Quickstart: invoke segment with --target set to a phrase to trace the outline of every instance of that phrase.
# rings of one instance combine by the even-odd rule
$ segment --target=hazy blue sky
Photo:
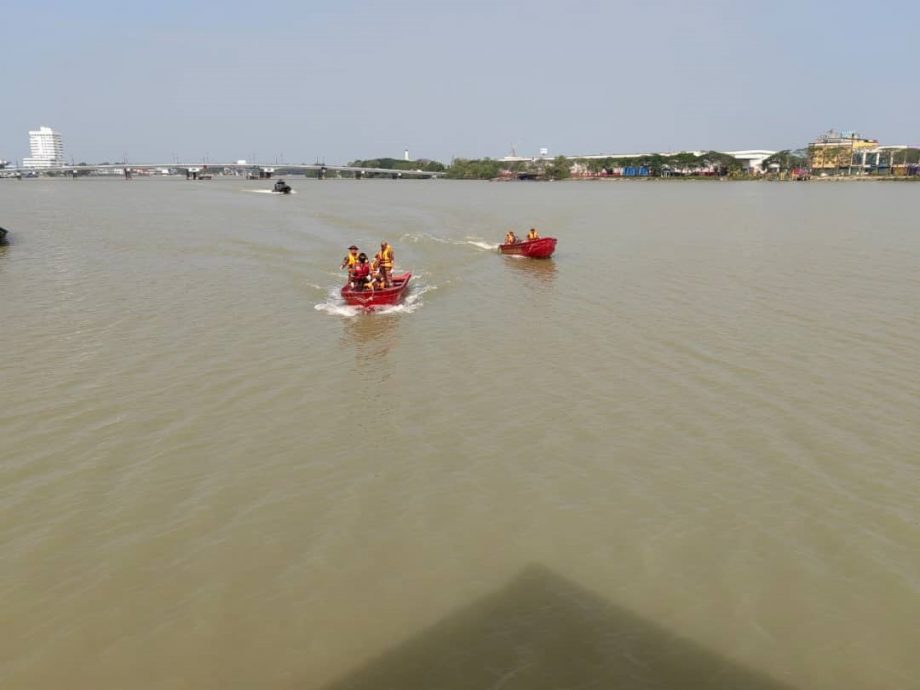
[[[536,153],[540,147],[566,154],[684,149],[776,149],[800,146],[830,127],[855,130],[888,143],[920,143],[919,1],[614,0],[602,1],[274,0],[266,2],[153,1],[140,3],[91,0],[36,2],[0,0],[0,35],[4,41],[0,69],[0,158],[17,159],[29,154],[27,131],[45,124],[62,132],[66,157],[95,162],[127,158],[135,161],[257,158],[266,161],[342,163],[355,158],[401,155],[407,146],[413,158],[478,157]]]

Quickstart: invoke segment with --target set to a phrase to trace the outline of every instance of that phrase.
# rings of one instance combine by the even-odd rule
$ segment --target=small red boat
[[[341,294],[347,305],[358,306],[368,309],[380,306],[385,306],[397,304],[401,300],[407,289],[412,273],[391,276],[392,287],[386,288],[355,290],[346,284],[341,290]]]
[[[510,244],[503,244],[499,245],[500,252],[504,255],[519,255],[531,258],[543,259],[548,258],[553,254],[558,239],[551,237],[543,237],[533,240],[526,240],[517,242]]]

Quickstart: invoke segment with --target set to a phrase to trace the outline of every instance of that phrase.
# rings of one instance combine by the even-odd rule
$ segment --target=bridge
[[[227,163],[177,163],[121,163],[98,165],[73,165],[51,166],[38,168],[10,167],[0,168],[0,176],[9,177],[18,177],[35,173],[52,173],[76,176],[79,173],[111,171],[129,178],[134,172],[171,170],[184,171],[188,179],[200,179],[203,175],[219,174],[227,170],[254,175],[261,179],[269,179],[276,175],[316,173],[319,179],[324,179],[328,173],[349,173],[360,179],[367,176],[381,176],[393,179],[411,178],[418,179],[432,179],[443,177],[445,173],[419,170],[398,170],[394,169],[331,165],[321,163],[311,164],[264,164],[243,162]]]

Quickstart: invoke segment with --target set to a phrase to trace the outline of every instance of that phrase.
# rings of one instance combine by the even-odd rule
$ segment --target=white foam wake
[[[401,303],[394,305],[374,307],[368,311],[358,306],[347,305],[341,297],[338,287],[329,290],[325,301],[314,305],[315,310],[334,316],[349,318],[353,318],[358,315],[366,313],[382,315],[403,314],[411,314],[423,306],[422,296],[428,292],[437,289],[437,286],[429,285],[410,284],[407,295]]]
[[[481,241],[468,240],[467,243],[471,245],[475,246],[481,249],[489,251],[494,251],[498,249],[499,245],[498,243],[489,243]]]
[[[267,194],[271,194],[284,195],[279,192],[275,192],[269,189],[245,189],[241,191],[250,193]],[[297,190],[291,190],[290,194],[297,194]]]
[[[429,241],[458,246],[473,246],[485,250],[491,251],[498,249],[499,243],[489,243],[475,237],[468,237],[463,240],[448,239],[439,237],[426,233],[408,233],[400,236],[400,241],[416,243],[424,241]]]

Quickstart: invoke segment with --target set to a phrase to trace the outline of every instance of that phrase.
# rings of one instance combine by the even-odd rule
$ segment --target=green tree
[[[449,167],[447,168],[446,177],[450,179],[492,179],[497,177],[502,167],[498,161],[487,158],[485,159],[454,159]]]
[[[566,157],[559,155],[546,167],[545,174],[551,179],[555,180],[568,179],[571,175],[571,163]]]
[[[799,152],[795,152],[788,150],[784,150],[776,153],[765,159],[762,164],[764,170],[769,171],[772,166],[777,166],[780,172],[787,172],[795,168],[801,168],[806,167],[807,161],[806,157]]]

